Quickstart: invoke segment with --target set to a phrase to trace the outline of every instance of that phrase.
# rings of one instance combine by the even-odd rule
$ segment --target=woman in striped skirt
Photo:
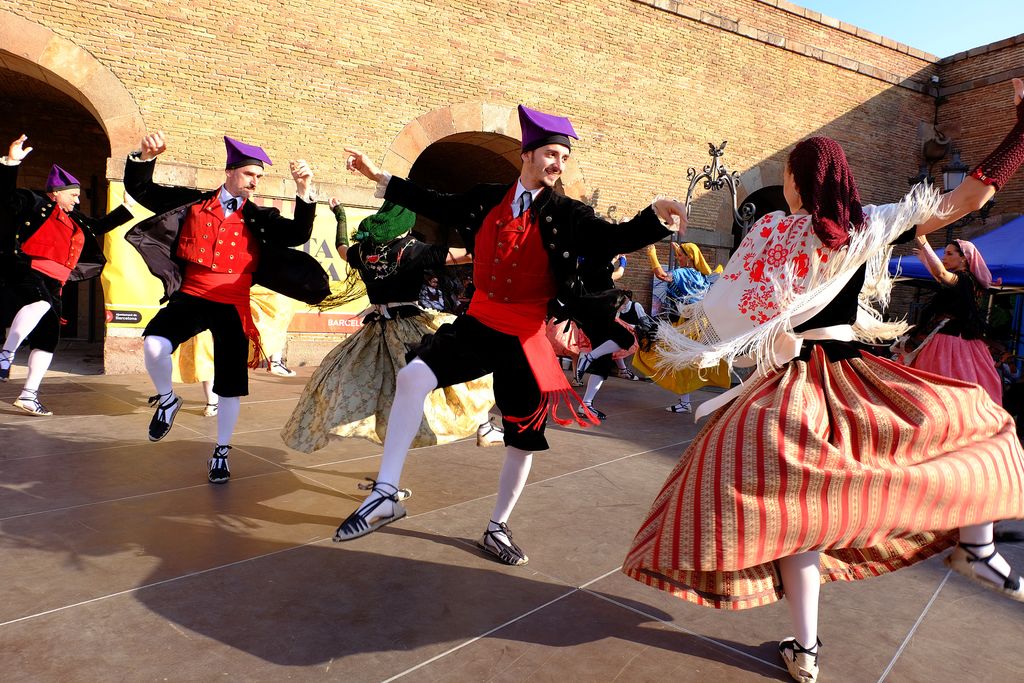
[[[796,634],[780,643],[780,653],[794,679],[808,683],[818,678],[817,601],[821,582],[868,578],[911,565],[955,545],[946,563],[977,582],[1019,600],[1024,598],[1020,579],[994,547],[992,521],[1024,517],[1024,456],[1010,417],[978,386],[909,368],[868,353],[856,342],[895,338],[901,330],[883,321],[869,304],[886,300],[890,283],[885,269],[891,244],[927,234],[982,206],[1024,160],[1024,82],[1014,79],[1017,124],[1006,139],[957,190],[941,197],[931,188],[919,187],[897,205],[862,206],[842,148],[833,140],[819,137],[801,141],[788,156],[784,190],[792,215],[777,212],[760,219],[744,239],[719,281],[685,316],[688,322],[678,329],[663,325],[658,338],[664,365],[714,367],[721,361],[751,360],[759,369],[748,382],[699,407],[697,419],[718,407],[673,470],[637,534],[622,569],[632,578],[687,600],[720,609],[745,609],[787,598]]]

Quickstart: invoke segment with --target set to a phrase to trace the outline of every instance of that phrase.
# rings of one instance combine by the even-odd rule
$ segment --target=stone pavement
[[[355,484],[377,471],[380,447],[359,440],[338,441],[310,456],[284,448],[279,433],[312,369],[289,380],[254,371],[231,456],[233,481],[222,487],[204,481],[216,420],[202,417],[199,385],[184,387],[185,405],[169,437],[156,445],[146,440],[151,387],[144,376],[58,375],[44,383],[41,398],[57,415],[35,418],[10,406],[20,383],[0,384],[0,674],[5,681],[209,680],[474,681],[733,681],[788,680],[776,654],[776,641],[788,633],[785,604],[731,614],[693,606],[633,582],[617,571],[634,532],[667,473],[695,432],[692,416],[664,413],[673,396],[651,384],[610,380],[597,403],[611,418],[598,429],[551,428],[552,451],[539,455],[511,525],[532,560],[523,568],[503,567],[474,548],[492,506],[503,449],[478,449],[472,440],[412,452],[402,484],[414,490],[407,519],[349,544],[330,542],[335,527],[362,499]],[[1024,607],[954,576],[935,558],[895,574],[851,584],[828,584],[822,591],[823,681],[1022,681],[1018,649],[1024,641]],[[1017,567],[1024,566],[1024,545],[1003,548]]]

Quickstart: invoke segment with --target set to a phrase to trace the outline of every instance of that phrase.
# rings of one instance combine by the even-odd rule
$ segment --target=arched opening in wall
[[[427,146],[416,159],[409,173],[409,179],[424,187],[443,192],[463,192],[480,183],[514,183],[521,169],[520,141],[502,134],[486,132],[462,132],[442,138]],[[419,215],[414,230],[428,242],[437,243],[446,241],[453,246],[462,246],[454,226],[442,225]]]
[[[19,72],[0,67],[0,145],[5,155],[9,143],[22,134],[28,135],[27,144],[34,149],[21,165],[16,186],[43,193],[50,166],[57,163],[81,181],[80,209],[86,214],[97,216],[105,214],[107,193],[106,160],[111,154],[110,142],[101,125],[84,107],[66,94],[43,81]],[[103,298],[98,277],[84,282],[70,283],[64,287],[62,298],[62,316],[68,323],[61,330],[62,339],[100,342],[104,335],[104,311]]]
[[[747,196],[741,203],[752,203],[755,209],[754,216],[754,223],[765,215],[777,211],[783,211],[788,213],[789,209],[781,185],[774,185],[761,188]],[[738,222],[733,221],[732,232],[734,239],[734,248],[738,246],[745,235],[744,229]]]

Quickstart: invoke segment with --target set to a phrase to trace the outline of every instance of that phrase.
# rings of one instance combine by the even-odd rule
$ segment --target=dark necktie
[[[226,213],[230,214],[236,210],[237,206],[237,199],[233,197],[228,200],[225,204]]]
[[[532,197],[531,193],[528,191],[523,193],[520,197],[520,201],[517,207],[517,210],[515,214],[515,218],[523,215],[529,207]]]

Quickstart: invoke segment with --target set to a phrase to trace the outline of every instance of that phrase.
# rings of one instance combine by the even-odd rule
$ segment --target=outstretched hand
[[[1014,90],[1014,103],[1015,107],[1018,107],[1024,99],[1024,80],[1017,78],[1013,78],[1012,82]]]
[[[157,132],[143,137],[141,142],[139,159],[143,161],[149,161],[165,151],[167,147],[164,138],[164,134],[161,130]]]
[[[18,162],[22,161],[34,149],[31,147],[23,147],[27,139],[27,135],[23,134],[10,144],[7,156],[8,161]]]
[[[346,168],[350,171],[356,173],[360,173],[369,179],[378,182],[382,179],[382,173],[375,165],[365,153],[353,148],[345,148],[346,153],[349,155],[346,162]]]
[[[681,234],[685,232],[687,225],[686,209],[684,205],[676,200],[670,199],[659,199],[654,202],[653,207],[656,214],[661,221],[665,223],[667,227],[670,231],[677,232]]]

